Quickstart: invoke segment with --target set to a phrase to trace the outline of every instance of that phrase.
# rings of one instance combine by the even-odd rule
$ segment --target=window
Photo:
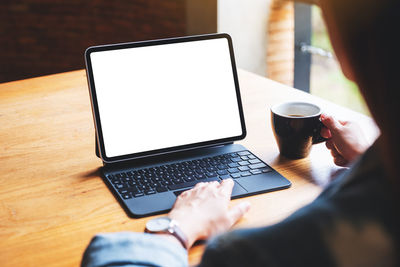
[[[301,4],[296,4],[295,11],[295,79],[294,86],[298,88],[320,97],[365,114],[370,114],[356,85],[345,77],[342,72],[338,62],[334,55],[322,16],[320,8],[316,6],[312,6]]]

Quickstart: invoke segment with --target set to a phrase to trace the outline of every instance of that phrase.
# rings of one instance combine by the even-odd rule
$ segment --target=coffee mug
[[[288,102],[276,105],[271,108],[271,119],[275,137],[281,154],[287,158],[296,159],[307,157],[310,152],[312,144],[313,145],[327,140],[320,135],[321,128],[324,127],[320,121],[321,108],[314,104],[303,102]]]

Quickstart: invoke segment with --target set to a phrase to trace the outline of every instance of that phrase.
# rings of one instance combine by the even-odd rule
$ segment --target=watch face
[[[167,217],[161,217],[149,221],[147,222],[146,227],[147,230],[153,232],[157,232],[166,231],[168,228],[171,220]]]

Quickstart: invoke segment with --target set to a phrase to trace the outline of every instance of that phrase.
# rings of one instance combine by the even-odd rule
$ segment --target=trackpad
[[[247,193],[247,190],[246,190],[240,185],[235,181],[234,186],[233,188],[231,197],[233,197],[245,194]]]
[[[273,190],[285,188],[289,187],[291,183],[286,179],[282,176],[276,172],[270,172],[268,173],[262,174],[245,177],[236,179],[236,182],[240,184],[244,188],[251,193],[256,192],[265,192]]]

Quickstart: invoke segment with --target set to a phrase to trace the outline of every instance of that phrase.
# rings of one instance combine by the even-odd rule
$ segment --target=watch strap
[[[188,240],[186,236],[181,229],[176,221],[172,220],[171,221],[168,230],[167,230],[169,234],[170,234],[177,238],[185,249],[188,249]]]

